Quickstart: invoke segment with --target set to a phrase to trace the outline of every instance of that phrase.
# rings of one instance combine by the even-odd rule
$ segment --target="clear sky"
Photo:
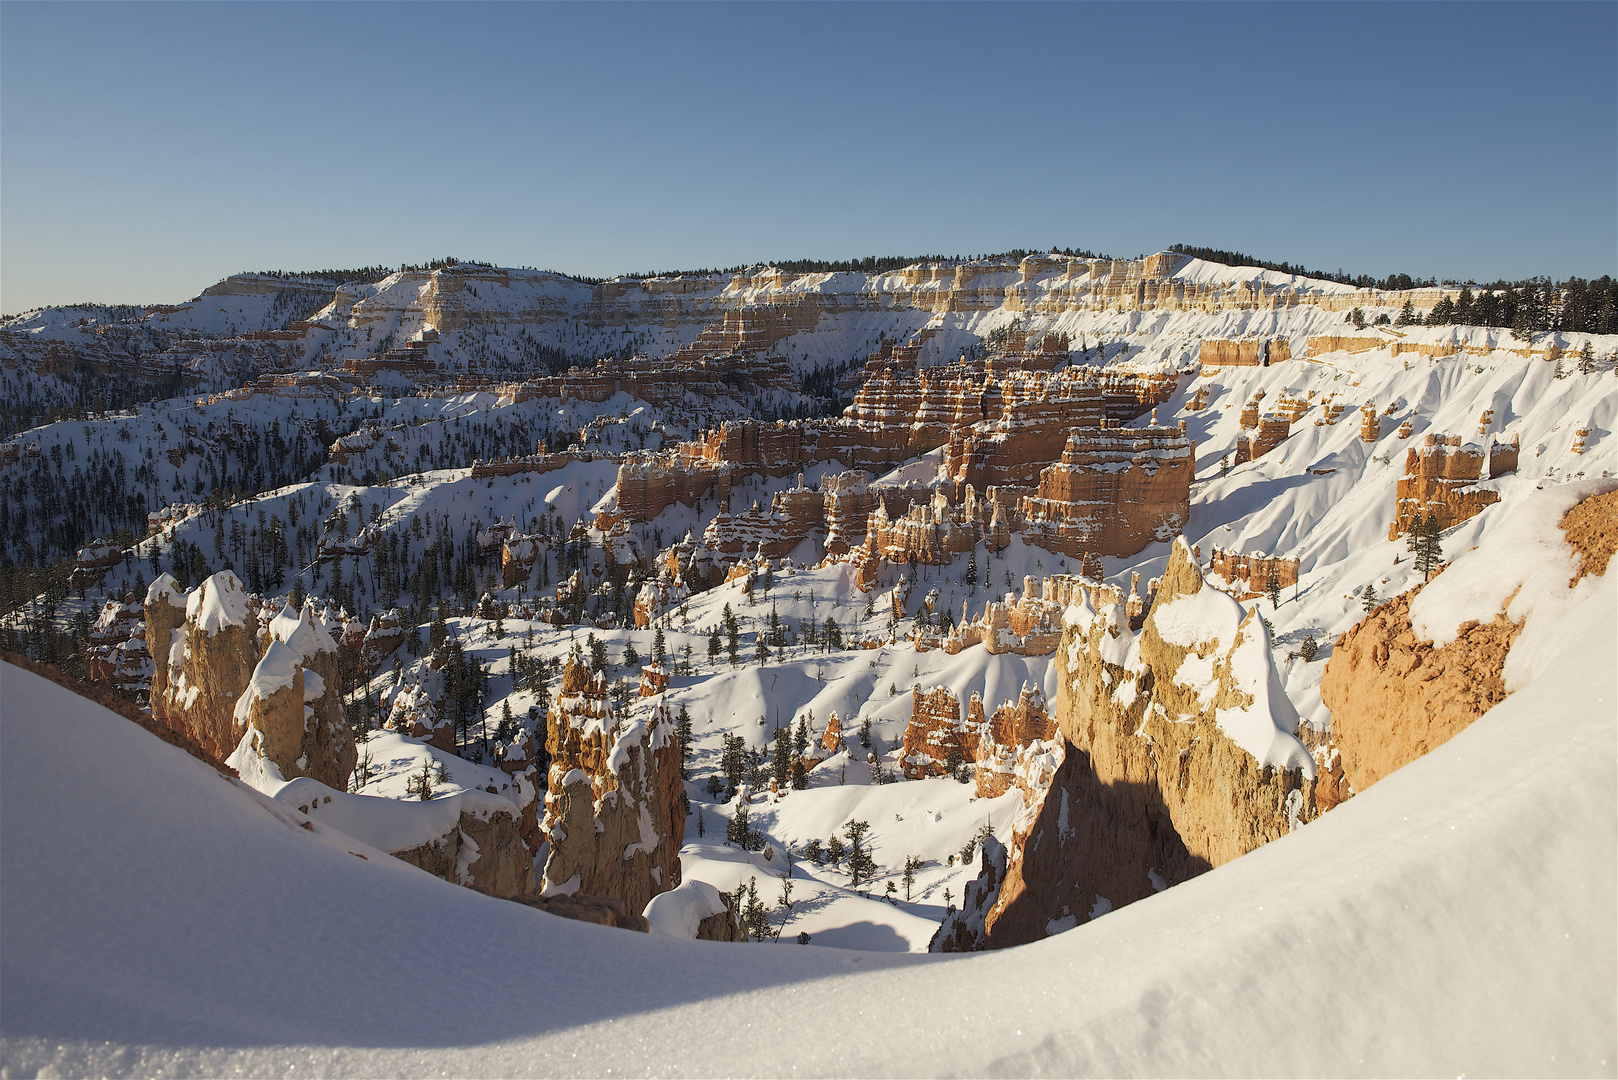
[[[978,253],[1062,245],[1132,256],[1180,241],[1358,273],[1493,278],[1618,272],[1618,4],[1576,4],[544,4],[34,4],[0,3],[0,311],[85,300],[144,303],[185,299],[232,271],[384,265],[448,255],[597,276],[809,257]]]

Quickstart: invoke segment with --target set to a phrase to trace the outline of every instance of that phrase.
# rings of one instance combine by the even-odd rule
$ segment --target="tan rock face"
[[[1409,607],[1424,585],[1374,609],[1364,620],[1340,637],[1322,676],[1321,695],[1331,714],[1332,741],[1341,754],[1343,774],[1353,791],[1359,791],[1446,741],[1507,696],[1501,673],[1507,653],[1521,628],[1500,615],[1488,624],[1472,623],[1462,629],[1456,641],[1440,649],[1418,639],[1410,624]]]
[[[1579,577],[1590,575],[1603,576],[1618,545],[1618,493],[1610,493],[1587,498],[1570,509],[1559,524],[1567,540],[1579,557]]]
[[[1270,663],[1268,638],[1258,618],[1203,582],[1193,554],[1178,541],[1138,639],[1131,639],[1123,604],[1071,619],[1055,655],[1060,683],[1055,715],[1065,749],[1045,791],[1029,785],[1030,798],[1014,825],[1005,883],[984,922],[983,945],[994,947],[1027,942],[1079,923],[1230,860],[1290,830],[1312,815],[1313,761],[1291,732],[1299,724]]]
[[[1404,476],[1396,484],[1397,507],[1395,519],[1389,529],[1389,539],[1396,539],[1409,530],[1418,517],[1436,516],[1441,529],[1448,529],[1469,519],[1499,500],[1498,493],[1475,486],[1480,479],[1496,477],[1516,470],[1519,447],[1514,443],[1494,444],[1487,454],[1481,445],[1462,445],[1461,437],[1428,433],[1422,446],[1407,450]]]
[[[564,668],[561,690],[547,719],[547,748],[551,755],[543,825],[551,845],[541,888],[548,895],[604,896],[619,900],[627,911],[642,911],[653,896],[681,884],[681,871],[678,853],[685,823],[679,755],[672,718],[657,708],[648,723],[631,723],[613,712],[604,675],[592,675],[580,657],[573,655]]]
[[[1366,787],[1452,738],[1508,695],[1503,673],[1507,655],[1525,624],[1498,613],[1487,623],[1462,623],[1454,640],[1440,648],[1418,638],[1411,624],[1410,607],[1430,581],[1376,608],[1339,639],[1322,676],[1321,697],[1331,711],[1331,748],[1340,756],[1342,780],[1334,794],[1339,800]],[[1585,575],[1605,575],[1618,542],[1618,491],[1587,497],[1564,513],[1559,526],[1577,558],[1578,572],[1568,583],[1571,589]],[[1327,809],[1325,800],[1317,793],[1317,803]]]
[[[958,757],[961,763],[971,759],[976,739],[970,748],[966,745],[967,735],[963,727],[959,701],[947,687],[937,687],[923,692],[918,685],[913,690],[912,716],[906,728],[901,756],[901,768],[907,780],[946,775],[946,763],[953,757]]]
[[[512,898],[533,893],[533,856],[523,842],[515,813],[481,813],[463,809],[456,828],[433,841],[391,854],[399,859],[453,883],[463,884],[493,896]]]
[[[162,574],[149,587],[144,607],[145,631],[148,652],[154,667],[149,697],[154,717],[166,723],[168,718],[168,692],[171,668],[170,659],[175,633],[185,621],[185,593],[178,588],[173,576]],[[181,722],[174,730],[189,730]]]
[[[181,723],[209,752],[224,757],[233,752],[246,727],[235,718],[235,707],[260,657],[256,637],[256,611],[249,611],[249,600],[233,572],[223,571],[207,579],[187,595],[182,651],[168,649],[169,668],[163,708],[170,725]],[[148,621],[148,637],[156,636],[162,624]],[[157,604],[157,612],[164,612],[164,604]],[[163,620],[163,613],[148,617]]]
[[[163,642],[152,681],[151,696],[153,715],[198,743],[220,761],[239,751],[251,726],[258,734],[249,747],[263,760],[274,762],[284,781],[308,775],[338,790],[345,790],[357,760],[357,749],[343,709],[335,644],[307,606],[301,618],[286,609],[260,633],[257,599],[247,596],[231,571],[211,576],[189,594],[180,594],[166,574],[151,586],[145,610],[147,647]]]
[[[1104,429],[1092,432],[1075,432],[1069,439],[1059,462],[1041,471],[1037,494],[1023,497],[1018,506],[1026,542],[1069,556],[1094,553],[1124,556],[1136,553],[1155,540],[1168,540],[1179,533],[1189,515],[1189,492],[1194,460],[1191,444],[1177,428],[1150,427],[1142,429]]]

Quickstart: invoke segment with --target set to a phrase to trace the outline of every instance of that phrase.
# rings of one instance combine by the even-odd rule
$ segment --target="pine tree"
[[[792,757],[791,736],[790,729],[779,727],[774,730],[771,764],[772,778],[778,790],[785,790],[790,783]]]
[[[1428,516],[1421,527],[1415,568],[1429,580],[1434,571],[1441,565],[1443,556],[1441,530],[1435,513]]]
[[[693,722],[686,704],[682,703],[679,712],[676,717],[675,729],[680,748],[681,762],[681,777],[683,781],[689,779],[689,768],[692,751],[693,733]]]
[[[632,667],[639,663],[640,657],[634,646],[633,641],[630,641],[625,644],[623,655],[623,665],[627,667]]]
[[[1266,584],[1266,595],[1272,602],[1272,610],[1277,610],[1278,606],[1280,590],[1279,576],[1272,570],[1267,579]]]
[[[707,653],[710,663],[717,663],[722,650],[720,635],[716,628],[709,638]]]
[[[849,839],[848,858],[851,886],[857,888],[862,881],[867,881],[876,874],[877,866],[863,842],[870,827],[869,821],[851,820],[843,828]]]
[[[978,570],[976,558],[976,550],[974,546],[969,558],[969,562],[962,581],[969,587],[969,592],[974,593],[978,582]]]
[[[1364,611],[1368,614],[1377,606],[1378,599],[1374,583],[1367,585],[1362,597],[1362,606]]]
[[[663,630],[659,627],[655,632],[652,651],[653,662],[660,666],[664,664],[666,656],[666,644]]]
[[[1578,372],[1582,374],[1592,374],[1595,370],[1595,359],[1592,345],[1590,341],[1586,340],[1579,354]]]

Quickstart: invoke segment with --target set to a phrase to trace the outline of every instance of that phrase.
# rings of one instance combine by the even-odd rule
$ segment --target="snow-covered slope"
[[[1532,681],[1453,740],[1307,827],[1226,866],[1068,933],[1022,948],[950,959],[801,947],[690,942],[572,923],[444,883],[298,817],[82,699],[8,665],[0,753],[6,811],[0,827],[0,1062],[9,1074],[555,1075],[658,1074],[1423,1074],[1612,1075],[1618,1059],[1618,853],[1615,625],[1610,613],[1589,607],[1567,631],[1565,670]]]

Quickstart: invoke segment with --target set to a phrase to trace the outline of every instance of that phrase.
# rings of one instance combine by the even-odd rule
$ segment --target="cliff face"
[[[1455,641],[1441,649],[1418,639],[1410,623],[1410,604],[1426,586],[1419,586],[1372,611],[1361,623],[1340,637],[1322,676],[1321,698],[1331,711],[1331,740],[1341,756],[1343,773],[1352,790],[1359,791],[1446,741],[1507,696],[1501,674],[1506,655],[1522,627],[1499,615],[1492,622],[1466,626]]]
[[[974,947],[1004,947],[1056,933],[1237,857],[1287,832],[1312,814],[1313,761],[1292,733],[1299,721],[1271,665],[1269,639],[1260,619],[1205,583],[1184,540],[1178,541],[1139,636],[1131,633],[1122,603],[1096,610],[1083,602],[1069,609],[1057,657],[1059,688],[1055,711],[1063,753],[1046,787],[1027,784],[1023,811],[1014,826],[1005,878]]]
[[[1602,588],[1618,536],[1618,494],[1612,481],[1588,481],[1539,492],[1475,550],[1464,554],[1431,581],[1380,606],[1339,639],[1321,680],[1321,697],[1331,711],[1331,735],[1347,784],[1357,792],[1453,737],[1521,684],[1524,665],[1548,663],[1556,651],[1555,622],[1562,605],[1587,601]]]
[[[679,848],[686,821],[672,719],[657,708],[648,723],[630,723],[614,713],[603,675],[592,675],[576,653],[564,668],[561,690],[547,718],[547,748],[551,756],[543,824],[551,845],[541,886],[544,893],[610,898],[623,903],[625,911],[641,912],[652,897],[681,884]]]

